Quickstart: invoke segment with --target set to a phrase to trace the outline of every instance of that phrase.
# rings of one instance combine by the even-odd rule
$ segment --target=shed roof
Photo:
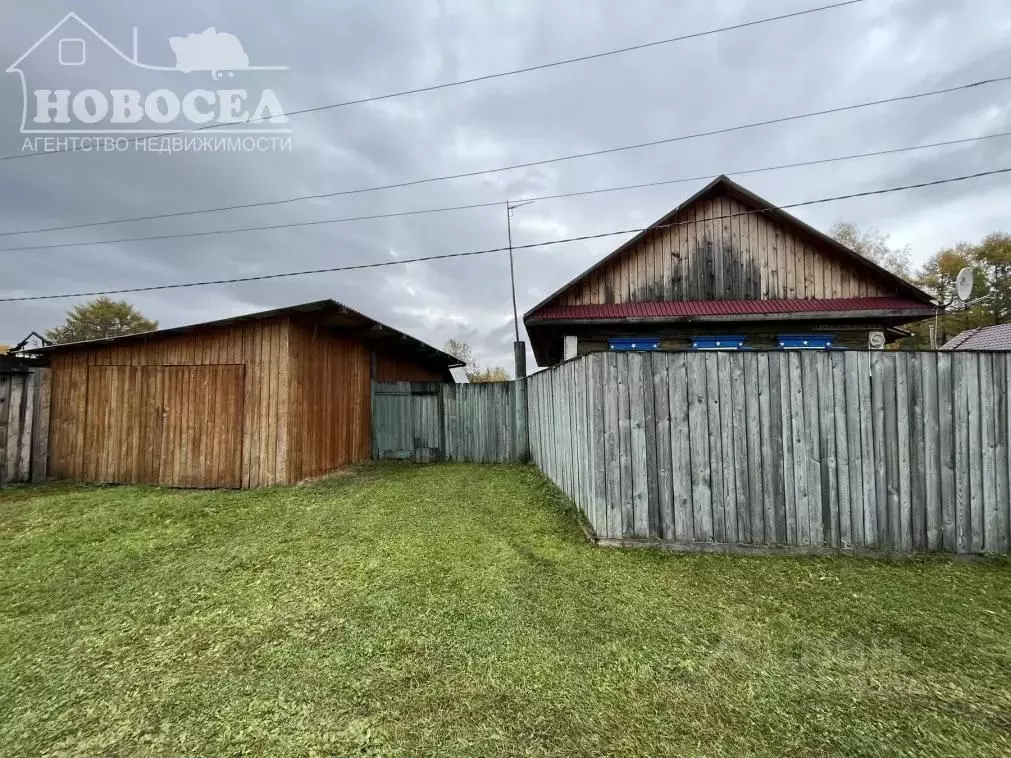
[[[380,322],[332,299],[328,299],[211,321],[114,337],[61,344],[38,348],[25,352],[44,355],[74,350],[82,350],[108,345],[135,342],[144,342],[173,335],[188,333],[209,328],[231,326],[283,316],[301,316],[330,331],[350,333],[373,345],[383,347],[446,368],[460,367],[466,364],[458,359],[420,340]]]
[[[967,330],[962,332],[942,346],[940,350],[976,350],[1011,351],[1011,323]]]

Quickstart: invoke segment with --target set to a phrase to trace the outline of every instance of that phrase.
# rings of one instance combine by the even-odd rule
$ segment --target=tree
[[[892,272],[908,280],[912,275],[909,245],[899,248],[889,246],[889,236],[875,228],[860,229],[855,223],[840,220],[829,229],[829,235],[845,246]]]
[[[919,271],[916,280],[919,285],[929,292],[943,305],[950,304],[949,312],[937,319],[937,344],[940,345],[965,330],[1008,322],[1011,318],[1011,235],[1004,233],[991,233],[976,245],[963,242],[941,250],[929,259]],[[974,285],[969,299],[987,298],[965,308],[955,301],[955,284],[958,273],[966,266],[974,271]],[[903,347],[920,349],[930,347],[929,328],[936,322],[932,319],[909,327],[916,335],[903,341]]]
[[[45,332],[46,338],[58,344],[133,334],[157,329],[159,323],[146,318],[127,301],[114,301],[106,297],[100,297],[70,309],[63,325]]]
[[[443,351],[469,365],[474,363],[473,353],[471,347],[466,343],[451,337],[446,343]]]
[[[972,248],[970,259],[979,284],[974,289],[974,296],[990,296],[983,309],[990,317],[989,323],[993,325],[1004,323],[1011,318],[1011,234],[1001,233],[993,233],[988,235],[977,245]]]
[[[503,367],[498,366],[482,370],[477,370],[466,372],[468,379],[471,383],[479,383],[502,382],[510,381],[510,377],[507,371]]]
[[[501,382],[510,380],[508,372],[500,366],[490,367],[486,369],[481,369],[472,349],[467,343],[451,337],[445,344],[444,351],[469,365],[463,370],[469,382],[475,383]]]

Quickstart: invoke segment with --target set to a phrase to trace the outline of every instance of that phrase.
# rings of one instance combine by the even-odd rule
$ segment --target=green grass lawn
[[[587,544],[563,498],[534,468],[516,466],[378,466],[309,486],[245,492],[187,492],[146,488],[61,485],[6,490],[0,497],[0,755],[616,755],[725,756],[920,755],[1008,756],[1011,752],[1011,565],[1007,562],[954,563],[938,560],[893,564],[858,559],[748,558],[610,550]]]

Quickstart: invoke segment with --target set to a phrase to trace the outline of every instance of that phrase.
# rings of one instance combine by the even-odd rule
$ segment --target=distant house
[[[990,351],[1011,351],[1011,323],[966,330],[962,332],[942,346],[940,350],[967,350]]]
[[[936,305],[928,294],[723,176],[720,177],[527,312],[523,317],[538,364],[546,367],[577,355],[606,350],[775,349],[804,349],[867,348],[870,340],[886,344],[909,334],[901,326],[934,315]]]
[[[49,435],[49,476],[96,482],[156,484],[161,486],[243,488],[294,482],[371,458],[371,383],[401,381],[453,382],[449,369],[463,365],[458,359],[330,299],[205,323],[126,336],[39,348],[31,352],[48,358],[51,370],[51,401]]]

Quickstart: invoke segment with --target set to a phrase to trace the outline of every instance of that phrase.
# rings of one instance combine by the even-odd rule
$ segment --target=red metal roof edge
[[[817,313],[847,311],[912,310],[932,311],[930,307],[920,301],[898,297],[863,297],[853,298],[774,300],[728,300],[631,302],[614,304],[559,306],[543,308],[531,322],[556,320],[589,319],[648,318],[672,318],[694,316],[724,316],[773,315],[779,313]]]

